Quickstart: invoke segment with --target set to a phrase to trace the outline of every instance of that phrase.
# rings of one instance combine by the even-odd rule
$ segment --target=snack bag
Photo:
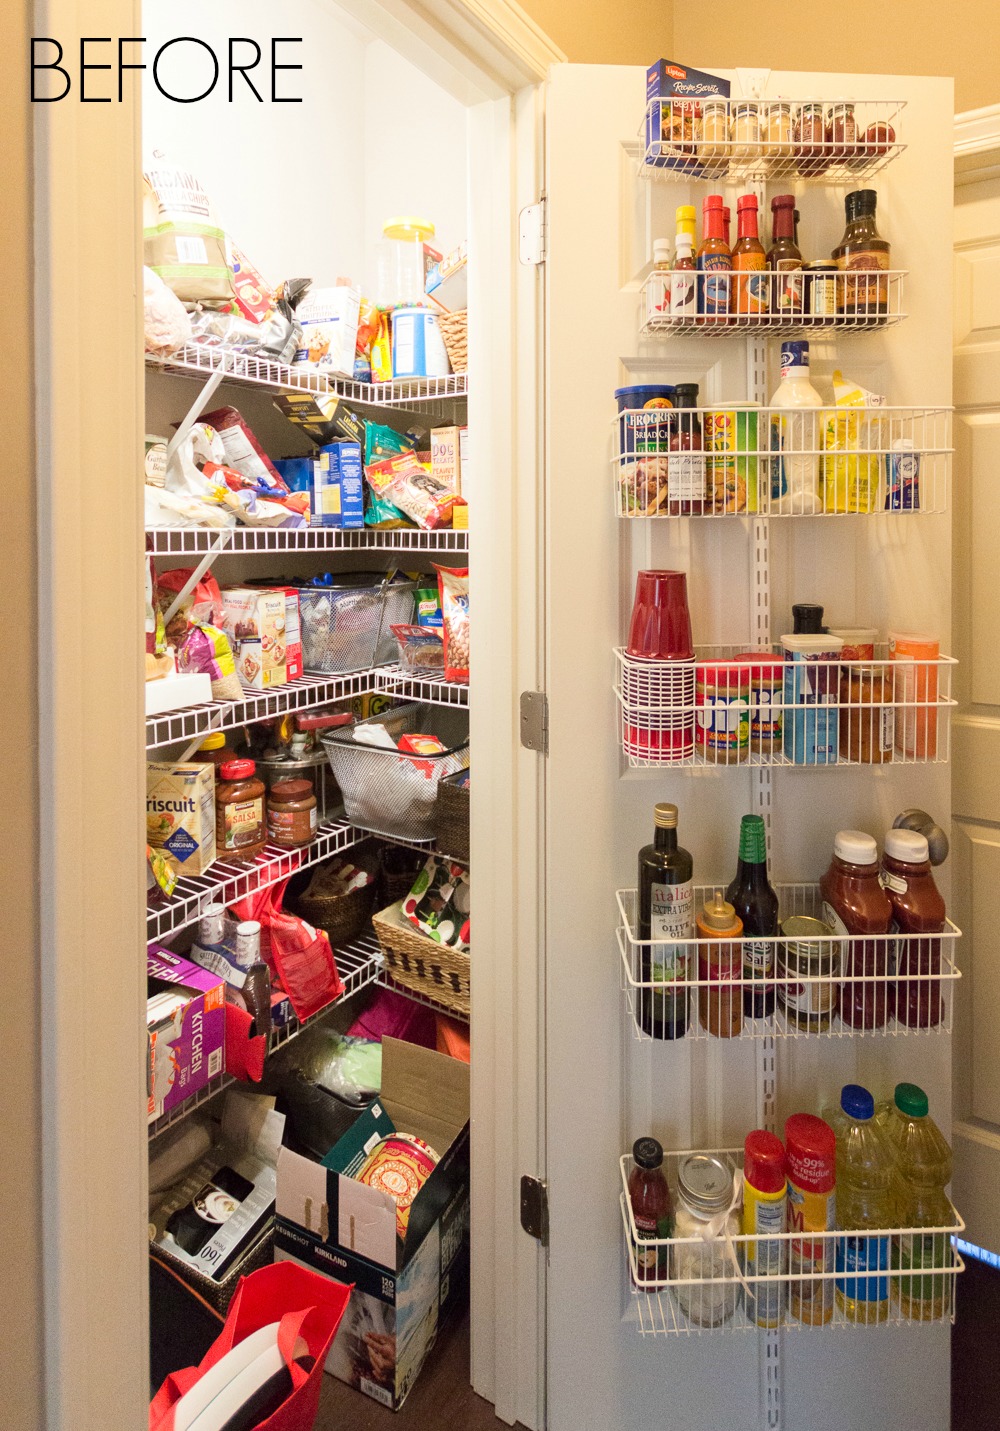
[[[213,211],[208,197],[194,174],[171,164],[162,151],[156,150],[144,176],[143,214],[144,262],[184,302],[228,303],[235,297],[227,255],[225,235]]]
[[[365,475],[371,490],[379,497],[387,498],[422,529],[432,530],[451,524],[453,509],[460,499],[426,469],[412,452],[404,452],[366,466]]]
[[[177,652],[177,666],[182,673],[207,673],[211,680],[213,700],[243,700],[244,692],[236,670],[230,642],[224,631],[212,625],[196,623],[191,626]]]
[[[436,942],[465,951],[470,947],[470,889],[468,873],[463,866],[437,856],[430,856],[402,905],[403,916],[419,931]]]
[[[876,510],[879,481],[879,457],[859,452],[863,448],[880,445],[874,440],[879,421],[865,419],[856,409],[885,406],[886,398],[844,380],[838,369],[833,376],[836,411],[826,410],[821,444],[824,450],[841,455],[821,458],[820,468],[820,488],[825,511],[840,513],[870,513]]]
[[[229,255],[235,293],[235,309],[252,322],[259,325],[267,318],[275,304],[275,294],[259,272],[247,259],[240,249],[230,239],[229,246]]]
[[[469,568],[451,568],[436,566],[439,578],[439,592],[444,634],[445,660],[444,674],[447,681],[468,683],[470,658],[469,581]]]
[[[380,310],[369,350],[372,382],[385,382],[392,380],[391,327],[388,313]]]
[[[253,431],[238,410],[227,405],[203,416],[202,421],[209,425],[218,433],[224,452],[223,463],[247,478],[259,496],[271,498],[287,497],[288,487],[266,453]]]

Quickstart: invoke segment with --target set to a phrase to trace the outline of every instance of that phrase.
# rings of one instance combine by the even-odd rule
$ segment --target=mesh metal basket
[[[391,630],[391,624],[409,624],[413,613],[415,583],[395,581],[376,573],[347,573],[338,575],[334,585],[300,588],[299,595],[304,669],[308,672],[342,674],[392,662],[396,659],[396,642]]]
[[[344,815],[353,825],[390,837],[416,841],[433,839],[432,823],[439,781],[469,765],[468,712],[409,702],[322,738],[344,800]],[[375,726],[383,726],[396,743],[405,734],[436,735],[445,747],[444,752],[428,756],[416,756],[359,742],[353,737],[356,730]]]

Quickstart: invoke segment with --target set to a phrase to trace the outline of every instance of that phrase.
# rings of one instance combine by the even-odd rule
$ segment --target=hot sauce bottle
[[[703,321],[728,322],[730,302],[732,261],[729,246],[724,236],[724,208],[722,195],[710,195],[705,198],[703,205],[703,239],[697,250],[696,263],[698,274],[698,312]]]
[[[766,256],[766,266],[769,271],[782,275],[771,280],[774,286],[771,293],[771,311],[776,314],[797,315],[803,313],[803,259],[795,238],[796,216],[794,195],[778,195],[771,199],[772,223],[772,245]]]
[[[670,440],[670,453],[668,475],[668,511],[671,516],[702,515],[705,507],[706,463],[703,454],[703,433],[697,409],[699,388],[697,384],[682,383],[675,386],[676,425]]]
[[[738,229],[737,243],[732,251],[732,265],[735,275],[732,297],[732,311],[739,314],[759,315],[768,312],[768,280],[764,273],[766,265],[765,252],[758,235],[758,203],[755,195],[745,193],[737,201]]]

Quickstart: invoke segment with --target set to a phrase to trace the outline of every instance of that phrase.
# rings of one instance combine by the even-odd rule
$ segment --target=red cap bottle
[[[762,1130],[754,1130],[746,1136],[744,1147],[744,1178],[749,1185],[764,1193],[778,1193],[784,1191],[786,1184],[785,1150],[780,1140],[775,1134]]]

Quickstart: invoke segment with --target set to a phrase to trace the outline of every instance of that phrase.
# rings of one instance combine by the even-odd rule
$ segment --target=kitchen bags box
[[[645,144],[647,161],[659,167],[681,168],[697,174],[698,167],[693,152],[691,157],[662,151],[661,145],[669,151],[672,147],[670,140],[670,123],[674,108],[668,101],[698,101],[710,97],[730,98],[730,83],[718,77],[662,58],[647,69],[646,96],[647,102]],[[667,101],[666,106],[651,102],[658,99]]]
[[[399,1131],[413,1133],[434,1148],[441,1158],[411,1204],[405,1240],[396,1237],[396,1206],[388,1195],[336,1172],[284,1145],[278,1155],[275,1247],[276,1259],[291,1259],[355,1286],[349,1308],[326,1363],[327,1371],[388,1407],[399,1409],[430,1351],[445,1310],[465,1297],[468,1279],[469,1172],[469,1066],[455,1059],[387,1037],[383,1040],[382,1091],[379,1101]]]
[[[225,1019],[225,985],[221,978],[154,943],[147,948],[148,997],[173,990],[184,996],[185,1002],[166,1019],[159,1020],[147,1029],[148,1059],[148,1119],[152,1121],[178,1106],[206,1085],[223,1067]]]

